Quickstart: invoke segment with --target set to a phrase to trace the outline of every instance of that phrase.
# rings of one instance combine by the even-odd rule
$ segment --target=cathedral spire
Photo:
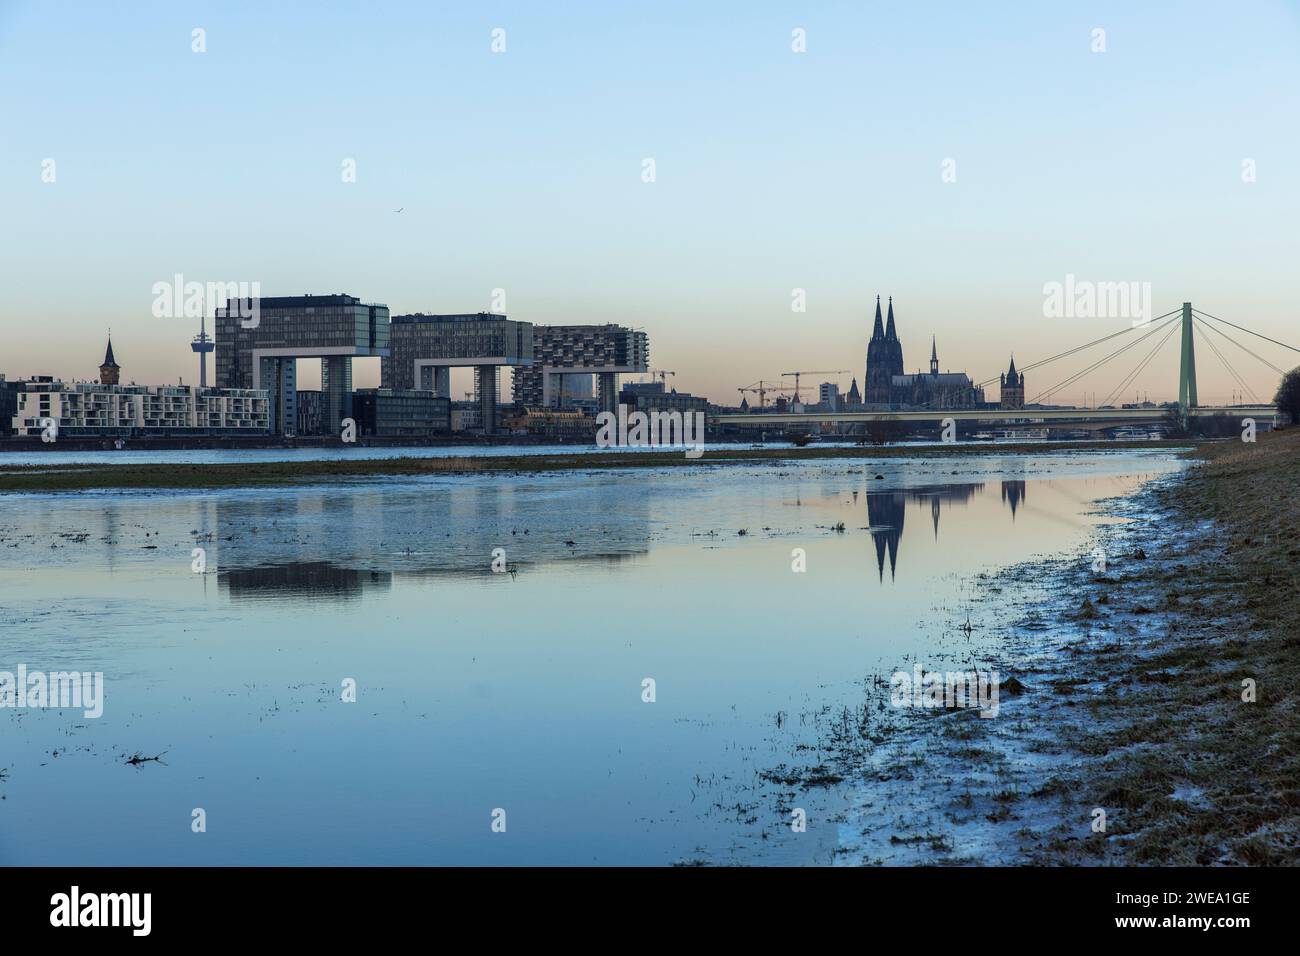
[[[939,365],[937,357],[937,339],[932,335],[932,353],[930,361],[930,370],[932,375],[937,375],[939,370]]]
[[[892,305],[892,296],[889,296],[887,325],[885,335],[886,339],[893,340],[897,338],[895,326],[894,315]]]
[[[884,338],[884,331],[883,327],[879,295],[877,295],[876,307],[872,337],[873,341]]]

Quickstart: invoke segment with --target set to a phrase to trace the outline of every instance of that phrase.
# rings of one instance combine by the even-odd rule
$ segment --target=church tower
[[[111,334],[110,332],[104,362],[99,366],[100,385],[118,385],[120,377],[120,368],[115,361],[111,341]]]
[[[932,335],[932,354],[930,362],[930,374],[936,377],[939,373],[939,365],[937,357],[937,340]]]
[[[1009,370],[1001,376],[1000,399],[1000,407],[1006,409],[1016,409],[1023,408],[1025,403],[1025,378],[1023,373],[1017,374],[1013,355],[1010,362]]]
[[[891,403],[892,376],[903,374],[903,360],[901,343],[897,335],[891,297],[889,302],[887,324],[882,321],[880,302],[878,295],[872,337],[868,346],[864,399],[868,405],[886,405]]]

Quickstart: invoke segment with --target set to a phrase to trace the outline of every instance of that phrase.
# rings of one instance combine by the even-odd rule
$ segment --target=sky
[[[1159,3],[574,2],[570,3],[0,2],[0,374],[95,378],[109,327],[125,382],[195,382],[194,319],[153,316],[155,282],[258,281],[263,295],[346,292],[402,313],[487,311],[500,288],[509,317],[541,324],[618,322],[648,331],[652,367],[674,371],[674,387],[735,404],[739,387],[797,369],[851,371],[803,378],[861,384],[875,296],[893,296],[907,370],[927,366],[933,335],[942,367],[989,380],[1014,356],[1020,366],[1131,325],[1130,317],[1046,315],[1044,286],[1063,281],[1148,283],[1155,315],[1190,301],[1201,310],[1300,346],[1300,317],[1291,300],[1300,204],[1300,3],[1271,0]],[[1176,335],[1129,390],[1159,401],[1178,397]],[[1055,398],[1067,402],[1101,400],[1146,353],[1139,347]],[[1201,403],[1228,401],[1239,387],[1212,352],[1197,343]],[[1271,398],[1277,374],[1219,339],[1224,354],[1260,398]],[[1027,398],[1087,364],[1081,358],[1030,373]],[[1296,353],[1251,339],[1250,347],[1284,369],[1300,363]],[[356,362],[356,386],[377,385],[377,359]]]

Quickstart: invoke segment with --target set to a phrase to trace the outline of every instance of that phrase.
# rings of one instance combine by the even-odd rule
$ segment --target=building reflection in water
[[[1013,518],[1019,505],[1026,495],[1026,482],[1022,480],[1002,480],[1001,485],[1001,494],[1003,502],[1008,504]]]
[[[301,562],[218,570],[219,587],[235,599],[256,599],[277,598],[287,594],[303,597],[349,600],[358,597],[367,588],[389,590],[392,584],[392,574],[388,572],[347,568],[322,561],[306,561]]]
[[[983,482],[918,487],[894,492],[868,493],[867,498],[868,528],[872,536],[876,554],[879,580],[883,582],[883,574],[887,562],[892,580],[895,576],[899,549],[903,534],[907,504],[911,502],[923,507],[928,504],[935,542],[938,540],[940,517],[945,504],[966,504],[986,487]],[[1013,518],[1016,510],[1025,497],[1025,480],[1001,481],[1002,501],[1010,508]]]
[[[213,537],[206,546],[210,565],[216,565],[219,587],[233,599],[353,600],[369,590],[391,590],[395,581],[490,575],[494,549],[502,548],[505,566],[518,569],[561,561],[573,567],[611,567],[648,554],[654,494],[635,495],[608,483],[534,493],[502,482],[444,487],[300,490],[292,496],[216,499]]]

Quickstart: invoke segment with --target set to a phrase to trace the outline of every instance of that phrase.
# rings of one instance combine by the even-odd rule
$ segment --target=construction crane
[[[765,407],[766,395],[768,392],[791,391],[791,387],[767,382],[761,380],[748,386],[738,388],[743,400],[744,393],[749,392],[754,393],[758,395],[760,408]]]
[[[799,392],[799,385],[800,375],[805,374],[849,374],[850,370],[802,370],[792,372],[782,373],[782,377],[794,376],[795,380],[793,401],[796,403],[800,403]]]
[[[655,376],[658,376],[666,391],[667,387],[666,382],[666,377],[671,375],[675,377],[677,373],[673,371],[657,369],[648,369],[652,382],[653,382]]]

